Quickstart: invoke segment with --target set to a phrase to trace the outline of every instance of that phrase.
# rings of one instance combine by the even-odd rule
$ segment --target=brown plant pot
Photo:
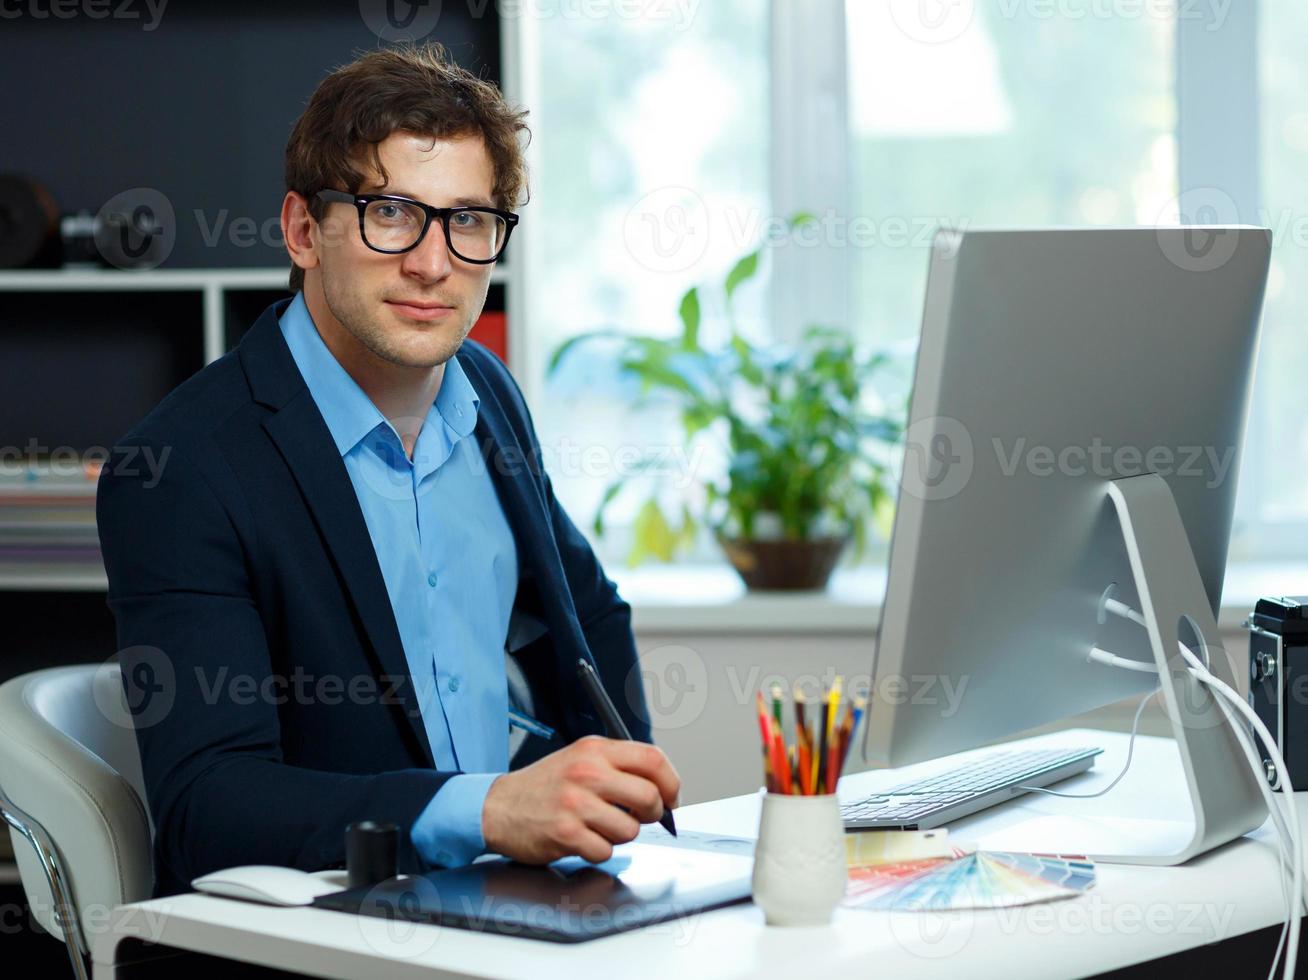
[[[772,591],[820,590],[825,588],[840,557],[849,540],[848,536],[824,537],[807,540],[756,540],[732,539],[719,535],[718,540],[727,557],[749,590]]]

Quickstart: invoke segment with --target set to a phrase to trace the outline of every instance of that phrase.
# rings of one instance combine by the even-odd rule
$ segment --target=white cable
[[[1216,702],[1230,723],[1252,769],[1260,772],[1264,763],[1258,755],[1251,736],[1244,725],[1238,721],[1226,704],[1224,698],[1218,698]],[[1289,840],[1292,833],[1270,784],[1264,779],[1256,780],[1280,840],[1284,841]],[[1308,895],[1305,895],[1305,905],[1308,906]],[[1286,870],[1292,872],[1288,865]]]
[[[1090,660],[1108,665],[1136,671],[1157,674],[1157,665],[1124,658],[1094,646],[1089,655]],[[1216,702],[1232,725],[1237,738],[1252,768],[1261,773],[1262,762],[1243,727],[1235,724],[1235,720],[1222,698],[1217,698]],[[1278,804],[1274,803],[1275,797],[1265,778],[1260,777],[1257,781],[1281,839],[1288,840],[1290,833]],[[1131,740],[1128,750],[1128,765],[1141,710],[1137,709],[1136,720],[1133,724]],[[1159,693],[1160,688],[1145,696],[1145,701]],[[1127,610],[1134,615],[1127,617],[1142,622],[1142,617],[1137,620],[1133,610]],[[1033,786],[1026,789],[1039,789]]]
[[[1270,785],[1266,779],[1256,779],[1278,836],[1277,860],[1278,870],[1278,879],[1283,901],[1287,908],[1291,908],[1291,894],[1287,890],[1287,879],[1294,875],[1294,870],[1286,853],[1285,842],[1291,839],[1291,832]],[[1225,698],[1218,696],[1215,701],[1230,725],[1252,769],[1258,773],[1262,767],[1262,760],[1258,755],[1251,736],[1244,725],[1237,720],[1225,703]],[[1289,923],[1288,918],[1280,932],[1268,978],[1275,974],[1275,964],[1279,959],[1288,933]]]
[[[1104,607],[1106,611],[1130,620],[1141,626],[1147,626],[1146,620],[1142,614],[1122,601],[1110,598],[1104,601]]]
[[[1148,693],[1141,699],[1134,716],[1129,740],[1127,757],[1124,766],[1108,785],[1097,791],[1089,793],[1070,793],[1034,786],[1019,786],[1018,789],[1071,799],[1089,799],[1104,795],[1115,787],[1125,776],[1130,768],[1133,756],[1133,751],[1139,724],[1143,711],[1149,700],[1161,692],[1161,686]]]
[[[1146,673],[1157,674],[1157,666],[1152,663],[1124,658],[1094,645],[1090,651],[1088,659],[1110,666]]]
[[[1300,911],[1304,905],[1303,843],[1294,796],[1284,759],[1274,739],[1262,721],[1239,694],[1218,677],[1185,644],[1178,642],[1181,655],[1186,661],[1190,674],[1215,693],[1215,702],[1227,720],[1253,771],[1281,843],[1278,858],[1278,883],[1287,902],[1287,919],[1281,931],[1268,976],[1273,978],[1283,950],[1285,955],[1283,977],[1294,977],[1301,924]],[[1266,781],[1261,760],[1257,755],[1248,734],[1230,713],[1227,702],[1254,728],[1265,746],[1280,777],[1282,796],[1279,802]],[[1157,666],[1121,657],[1094,646],[1088,659],[1126,669],[1157,673]],[[1105,610],[1143,626],[1148,625],[1142,614],[1118,600],[1105,600]],[[1284,872],[1287,863],[1292,877],[1291,896],[1286,896]],[[1290,846],[1290,861],[1286,861],[1285,844],[1288,839]],[[1136,724],[1142,708],[1152,694],[1142,701],[1136,716]],[[1136,735],[1133,723],[1132,744]]]
[[[1193,653],[1183,644],[1179,644],[1181,654],[1190,666],[1192,674],[1222,697],[1243,716],[1259,735],[1279,774],[1286,821],[1291,832],[1293,878],[1292,899],[1289,904],[1288,941],[1285,945],[1284,977],[1294,977],[1301,921],[1299,912],[1303,904],[1304,890],[1303,847],[1295,800],[1285,761],[1276,742],[1262,721],[1242,697],[1223,681],[1210,673]],[[1275,975],[1276,961],[1274,957],[1269,978]],[[1261,781],[1265,777],[1261,771],[1255,771],[1255,777]],[[1277,957],[1282,945],[1278,942]]]

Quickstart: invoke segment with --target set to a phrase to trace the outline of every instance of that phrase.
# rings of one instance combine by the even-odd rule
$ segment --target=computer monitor
[[[1152,689],[1160,677],[1089,660],[1094,645],[1134,660],[1164,664],[1164,696],[1196,805],[1196,827],[1171,827],[1152,840],[1120,841],[1109,833],[1100,857],[1172,864],[1260,825],[1266,810],[1242,749],[1206,689],[1189,677],[1177,653],[1177,640],[1208,650],[1214,674],[1233,684],[1231,660],[1221,649],[1216,627],[1271,241],[1266,228],[1212,227],[940,231],[933,242],[866,736],[863,763],[903,765],[968,749]],[[1150,629],[1104,612],[1107,598],[1116,598],[1149,617]],[[950,699],[915,697],[927,682],[953,685]]]

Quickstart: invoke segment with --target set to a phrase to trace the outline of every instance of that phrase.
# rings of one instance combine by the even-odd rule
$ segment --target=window
[[[1235,540],[1232,557],[1308,558],[1308,485],[1302,478],[1308,458],[1308,354],[1304,341],[1308,312],[1308,127],[1308,67],[1303,54],[1308,34],[1308,6],[1281,1],[1260,4],[1258,43],[1259,105],[1248,108],[1258,113],[1261,130],[1259,144],[1248,148],[1248,153],[1258,152],[1263,201],[1255,219],[1273,229],[1273,255],[1266,294],[1258,369],[1240,486],[1243,535]]]
[[[931,232],[938,227],[1148,224],[1177,217],[1163,213],[1176,196],[1174,17],[1088,17],[1089,5],[1032,3],[955,5],[972,16],[955,24],[929,20],[930,5],[847,0],[851,205],[864,230],[852,267],[852,322],[860,334],[881,342],[916,338],[920,325]]]
[[[768,29],[765,6],[754,0],[720,0],[697,4],[579,5],[569,0],[541,0],[529,6],[531,23],[523,25],[533,137],[531,195],[521,230],[531,244],[518,252],[529,260],[527,383],[531,385],[533,412],[557,495],[579,526],[588,527],[606,486],[648,448],[665,451],[675,467],[686,468],[677,419],[634,409],[639,385],[616,376],[611,351],[600,344],[575,349],[546,383],[543,376],[552,350],[576,333],[604,328],[668,335],[680,330],[677,309],[682,293],[693,284],[720,282],[736,258],[757,244],[751,235],[766,206],[768,191]],[[619,559],[627,553],[619,531],[631,520],[639,493],[618,500],[612,516],[616,534],[596,543],[604,558]],[[738,306],[763,307],[766,289],[756,284]]]
[[[533,20],[535,144],[530,281],[529,385],[559,494],[580,524],[587,525],[626,448],[677,448],[681,435],[674,419],[632,410],[639,388],[619,378],[600,347],[574,357],[547,387],[540,384],[549,350],[579,331],[601,327],[673,333],[679,295],[691,284],[714,284],[776,216],[835,205],[839,222],[820,250],[766,249],[772,295],[758,282],[740,299],[759,336],[787,339],[807,304],[847,324],[859,340],[909,353],[919,331],[930,238],[936,227],[1151,224],[1198,220],[1259,222],[1273,227],[1275,245],[1231,551],[1233,561],[1308,556],[1308,484],[1296,477],[1308,464],[1308,349],[1300,340],[1308,313],[1308,119],[1307,6],[1282,0],[1230,4],[1124,0],[1009,0],[939,3],[929,0],[724,0],[694,5],[635,5],[641,15],[576,17],[568,0],[549,0]],[[1232,213],[1184,213],[1195,189],[1229,199]],[[620,535],[600,544],[608,560],[627,553]],[[630,520],[640,494],[613,521]]]

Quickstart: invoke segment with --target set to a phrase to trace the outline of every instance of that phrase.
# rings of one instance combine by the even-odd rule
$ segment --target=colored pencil
[[[854,740],[858,725],[866,707],[866,698],[860,695],[855,697],[846,718],[848,729],[843,738],[839,768],[843,772],[851,745]]]
[[[806,795],[810,793],[812,752],[811,739],[806,717],[806,698],[802,690],[796,687],[794,693],[794,703],[799,780],[801,793]]]
[[[786,764],[786,755],[783,735],[779,729],[773,731],[773,761],[774,777],[776,784],[776,792],[785,794],[788,790],[788,768]]]
[[[810,722],[808,698],[797,686],[793,690],[793,740],[786,737],[783,706],[784,694],[780,684],[772,684],[767,694],[761,689],[756,692],[756,711],[763,757],[765,784],[769,792],[792,795],[834,794],[867,707],[868,699],[863,693],[846,700],[842,696],[843,679],[837,676],[818,700],[818,716]]]
[[[830,724],[829,718],[830,712],[830,700],[829,695],[821,703],[820,727],[814,783],[815,787],[814,794],[824,794],[826,786]]]
[[[770,752],[772,742],[768,715],[765,709],[762,691],[760,690],[757,695],[757,713],[761,739],[765,784],[771,792],[773,785],[773,781],[770,760]]]
[[[811,795],[811,784],[810,780],[811,768],[811,755],[806,737],[798,747],[798,770],[799,792],[804,795]]]
[[[838,776],[836,751],[838,744],[838,720],[843,682],[841,676],[837,675],[828,693],[828,698],[830,709],[827,719],[829,730],[827,734],[827,751],[829,755],[827,760],[826,775],[824,786],[824,793],[834,793]]]

